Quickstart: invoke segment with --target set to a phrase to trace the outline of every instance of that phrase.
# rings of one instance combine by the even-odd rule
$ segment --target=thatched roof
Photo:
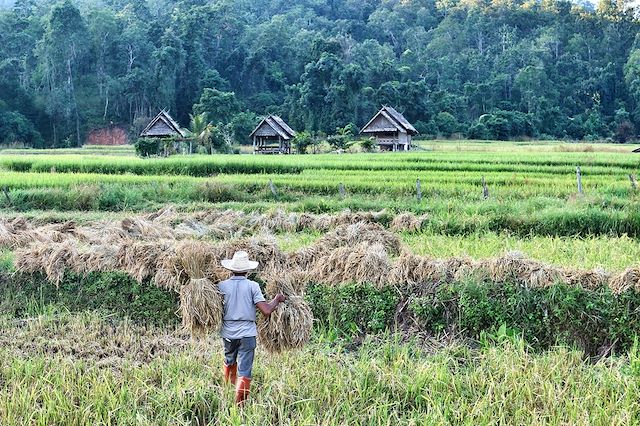
[[[398,132],[414,135],[418,133],[416,129],[408,122],[404,116],[392,107],[388,106],[383,106],[374,117],[362,128],[361,133]]]
[[[273,137],[280,137],[284,140],[289,140],[296,136],[296,132],[287,125],[282,118],[276,115],[269,115],[261,120],[261,121],[248,137],[253,138],[254,136]]]
[[[634,153],[640,153],[640,148],[637,148],[632,151]]]
[[[141,137],[174,137],[172,136],[186,137],[187,135],[186,131],[180,128],[179,124],[169,115],[167,111],[163,110],[154,118],[150,122],[140,134]]]

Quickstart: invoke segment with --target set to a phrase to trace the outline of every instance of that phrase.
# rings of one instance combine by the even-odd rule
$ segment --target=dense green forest
[[[262,0],[173,1],[169,0],[19,0],[10,8],[0,9],[0,143],[22,142],[34,146],[71,146],[80,144],[89,130],[114,123],[124,125],[134,136],[160,108],[168,109],[181,125],[188,126],[190,114],[206,112],[209,118],[228,138],[243,142],[261,114],[278,113],[296,129],[330,134],[350,123],[361,127],[383,103],[397,107],[425,137],[520,138],[616,139],[622,142],[635,136],[640,120],[640,24],[633,9],[619,1],[604,0],[593,7],[552,0]]]

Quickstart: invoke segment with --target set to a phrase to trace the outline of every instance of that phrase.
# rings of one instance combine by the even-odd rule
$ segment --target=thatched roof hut
[[[382,150],[388,150],[395,151],[402,150],[406,151],[410,149],[412,136],[418,134],[417,130],[408,121],[404,116],[392,107],[387,106],[383,106],[365,126],[361,129],[360,134],[371,135],[375,137],[378,144]]]
[[[262,120],[249,136],[253,141],[254,153],[290,153],[292,139],[296,136],[296,132],[287,125],[282,118],[276,115],[270,115],[262,119]]]
[[[160,138],[165,138],[176,137],[183,138],[187,136],[187,132],[179,126],[179,124],[171,117],[167,111],[163,110],[154,118],[150,122],[140,134],[141,137]]]

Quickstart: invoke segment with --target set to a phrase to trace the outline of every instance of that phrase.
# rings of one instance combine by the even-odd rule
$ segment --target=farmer
[[[224,296],[224,312],[221,333],[224,347],[225,357],[223,372],[225,382],[230,382],[236,385],[236,393],[235,400],[237,404],[242,404],[249,395],[257,333],[256,324],[256,308],[261,311],[263,315],[269,316],[282,301],[286,300],[284,295],[278,294],[271,302],[267,303],[258,284],[248,279],[246,274],[258,267],[258,262],[249,260],[248,254],[243,251],[239,251],[234,254],[232,259],[224,259],[221,263],[224,268],[233,272],[233,276],[219,284],[219,288]]]

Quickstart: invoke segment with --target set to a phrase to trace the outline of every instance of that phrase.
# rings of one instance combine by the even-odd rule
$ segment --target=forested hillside
[[[228,0],[210,1],[130,0],[67,0],[59,2],[19,0],[11,8],[0,11],[0,143],[24,142],[36,146],[80,145],[89,130],[114,123],[123,125],[135,135],[160,108],[168,109],[183,127],[189,124],[189,114],[203,112],[231,138],[242,141],[260,114],[279,113],[296,129],[332,133],[351,122],[360,127],[383,103],[397,107],[426,136],[509,139],[522,137],[627,140],[640,128],[640,55],[639,22],[622,2],[603,1],[592,10],[564,1],[458,0]]]

